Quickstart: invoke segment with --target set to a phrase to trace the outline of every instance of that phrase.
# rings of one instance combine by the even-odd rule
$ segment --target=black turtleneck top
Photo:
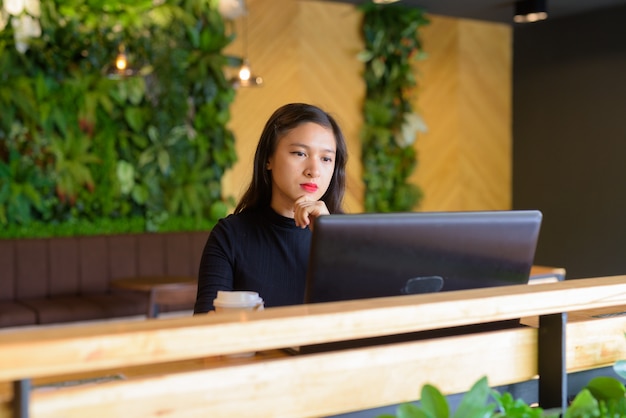
[[[246,290],[258,292],[267,307],[299,304],[303,302],[306,272],[311,240],[311,230],[297,227],[293,219],[281,216],[269,208],[256,211],[248,210],[238,214],[232,214],[220,220],[212,230],[205,245],[200,264],[198,290],[194,313],[205,313],[214,309],[213,302],[218,290]]]

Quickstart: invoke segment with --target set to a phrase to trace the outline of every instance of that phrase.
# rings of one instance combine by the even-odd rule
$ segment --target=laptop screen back
[[[485,211],[326,215],[316,219],[311,246],[304,303],[313,303],[487,287],[527,283],[534,257],[542,216],[541,211]]]

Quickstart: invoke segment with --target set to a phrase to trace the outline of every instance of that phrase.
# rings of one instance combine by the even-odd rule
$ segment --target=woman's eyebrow
[[[288,145],[292,146],[305,148],[305,149],[309,150],[312,148],[308,145],[304,144],[295,142]],[[335,149],[323,148],[322,151],[334,154],[336,154],[336,150]]]

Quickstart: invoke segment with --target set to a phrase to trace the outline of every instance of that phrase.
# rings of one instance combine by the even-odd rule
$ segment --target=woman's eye
[[[303,152],[299,151],[295,151],[291,153],[297,156],[303,156],[307,155]]]
[[[325,162],[331,162],[333,161],[331,157],[324,157],[321,159]]]

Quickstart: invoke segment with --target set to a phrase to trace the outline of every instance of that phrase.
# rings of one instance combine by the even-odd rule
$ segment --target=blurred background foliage
[[[209,230],[217,220],[228,212],[233,200],[222,196],[221,176],[235,162],[234,135],[226,128],[235,92],[223,73],[224,66],[239,64],[239,58],[226,56],[222,52],[234,35],[218,11],[216,0],[138,0],[131,2],[119,0],[55,0],[25,1],[21,10],[15,10],[15,2],[0,1],[0,238],[103,234],[151,231]],[[126,54],[129,67],[123,71],[116,70],[114,63],[119,51]]]
[[[366,212],[397,212],[412,211],[418,208],[423,196],[421,188],[409,182],[409,178],[417,166],[418,158],[414,145],[419,133],[428,129],[413,105],[417,98],[416,62],[424,58],[420,30],[430,22],[421,8],[410,7],[399,3],[389,4],[378,4],[368,1],[359,6],[363,13],[362,32],[365,48],[358,56],[365,66],[363,75],[366,85],[366,95],[363,107],[364,125],[361,132],[362,148],[363,179],[365,186],[364,204]]]

